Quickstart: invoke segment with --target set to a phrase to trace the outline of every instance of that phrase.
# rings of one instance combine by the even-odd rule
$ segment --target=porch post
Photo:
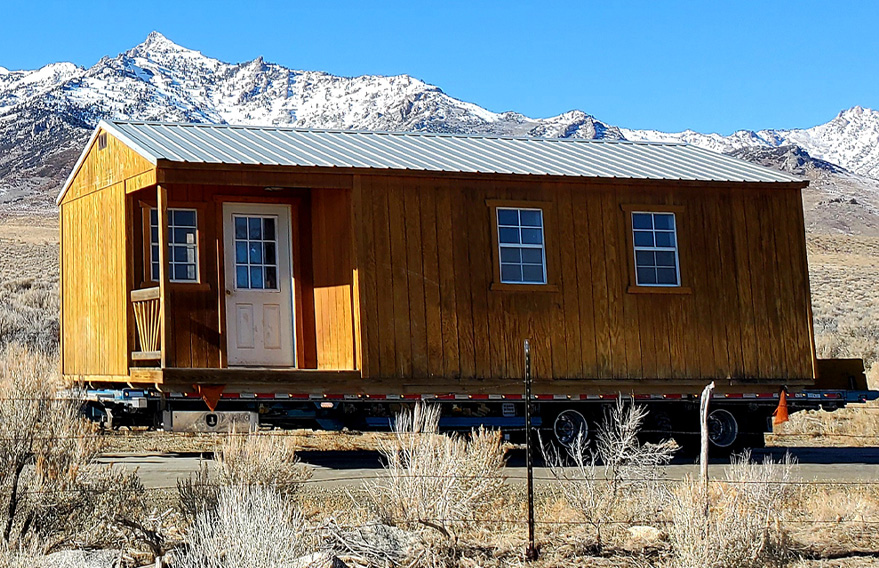
[[[168,336],[168,298],[169,288],[168,284],[170,279],[168,257],[169,252],[168,245],[168,230],[167,189],[161,185],[157,185],[158,242],[159,246],[158,258],[159,268],[160,314],[161,327],[160,332],[160,342],[161,368],[167,368],[169,343]]]

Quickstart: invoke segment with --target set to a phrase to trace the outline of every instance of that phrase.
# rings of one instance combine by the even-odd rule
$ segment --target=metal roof
[[[623,141],[481,136],[473,135],[322,130],[272,126],[246,126],[125,121],[101,121],[96,130],[105,129],[154,164],[160,159],[172,162],[215,164],[239,164],[477,173],[497,173],[521,175],[734,182],[801,182],[800,178],[687,144]],[[85,156],[85,151],[59,196],[59,202]]]

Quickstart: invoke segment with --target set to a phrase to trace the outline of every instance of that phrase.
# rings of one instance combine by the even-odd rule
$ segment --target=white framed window
[[[169,282],[199,282],[198,236],[197,223],[197,209],[168,208],[168,242]],[[151,277],[153,281],[158,282],[159,278],[159,241],[158,213],[157,209],[151,208],[149,213],[150,223],[150,261]]]
[[[680,287],[681,283],[676,232],[676,222],[675,213],[665,212],[631,211],[636,285],[641,286],[672,287]]]
[[[233,215],[233,222],[235,233],[235,264],[236,276],[235,289],[268,290],[280,290],[278,280],[277,238],[276,229],[278,220],[277,216],[255,216]]]
[[[500,273],[500,282],[507,284],[547,284],[543,210],[537,208],[496,207]]]

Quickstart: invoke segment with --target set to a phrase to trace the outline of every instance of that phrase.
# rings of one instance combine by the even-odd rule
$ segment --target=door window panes
[[[235,230],[235,284],[237,289],[268,290],[278,290],[277,271],[277,257],[276,218],[259,216],[236,216],[232,217]]]

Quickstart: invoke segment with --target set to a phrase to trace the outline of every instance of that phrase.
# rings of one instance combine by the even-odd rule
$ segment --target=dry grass
[[[296,560],[305,555],[308,550],[306,543],[307,529],[304,519],[285,496],[268,486],[258,485],[233,486],[221,487],[218,496],[218,503],[215,509],[206,509],[200,512],[186,532],[185,544],[173,553],[173,565],[178,568],[287,568],[296,565]]]
[[[71,547],[116,548],[123,546],[137,548],[136,541],[150,540],[145,527],[151,521],[143,487],[135,473],[93,463],[101,448],[101,438],[97,436],[93,424],[80,417],[78,411],[80,403],[74,391],[61,389],[55,358],[19,345],[8,345],[0,350],[0,489],[2,542],[16,550],[25,549],[46,553]]]
[[[382,446],[381,451],[387,462],[384,473],[378,480],[367,485],[369,503],[376,515],[387,524],[428,527],[454,540],[460,531],[468,528],[467,520],[476,518],[490,498],[504,483],[503,472],[505,457],[500,433],[481,429],[472,432],[469,437],[443,435],[439,434],[440,406],[419,403],[411,410],[405,409],[396,417],[394,442]]]
[[[243,435],[233,433],[221,437],[215,457],[216,466],[212,475],[208,471],[207,464],[203,465],[197,474],[184,481],[178,482],[180,510],[190,520],[201,518],[205,512],[215,511],[219,505],[223,488],[234,487],[261,487],[269,489],[285,499],[293,499],[299,491],[303,483],[311,477],[311,470],[297,461],[294,447],[287,438],[254,433]]]
[[[553,446],[542,448],[544,457],[556,482],[553,487],[569,506],[592,528],[595,550],[601,553],[608,537],[613,537],[612,530],[618,533],[628,525],[635,525],[645,519],[653,519],[661,506],[659,496],[662,474],[659,468],[671,460],[677,448],[673,442],[658,444],[641,444],[637,438],[648,412],[644,407],[625,403],[620,399],[608,411],[596,434],[595,448],[590,448],[582,436],[562,454]]]
[[[791,480],[791,460],[775,463],[768,459],[759,464],[750,464],[750,454],[734,457],[725,480],[709,485],[707,493],[704,483],[689,479],[672,487],[668,494],[667,516],[672,565],[701,566],[708,568],[742,568],[784,564],[794,556],[784,521],[789,512],[787,505],[794,486],[786,484]]]
[[[809,259],[816,347],[819,357],[863,357],[868,368],[879,359],[879,238],[835,235],[811,235],[808,240]]]
[[[211,433],[200,433],[151,431],[141,428],[130,430],[125,429],[105,432],[106,454],[129,453],[172,453],[219,452],[224,441],[224,437]],[[261,435],[283,438],[293,451],[379,451],[383,445],[393,440],[394,435],[388,432],[326,431],[315,431],[307,429],[260,431]]]
[[[58,316],[59,310],[58,283],[58,245],[57,220],[53,218],[37,217],[0,217],[0,348],[9,343],[20,343],[45,353],[57,353],[59,332]]]

